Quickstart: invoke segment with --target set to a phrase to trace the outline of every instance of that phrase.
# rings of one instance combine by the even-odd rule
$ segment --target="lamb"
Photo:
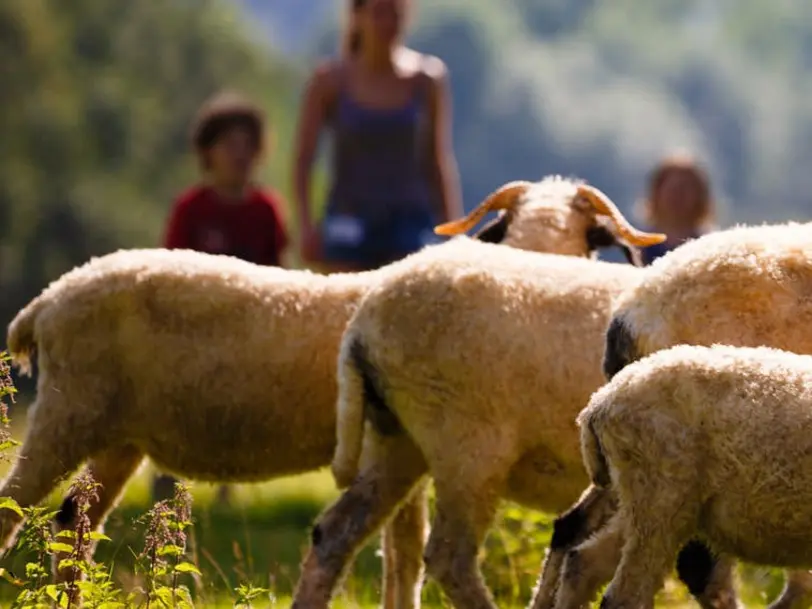
[[[812,563],[812,357],[766,347],[696,346],[682,345],[655,353],[628,366],[593,395],[587,408],[578,417],[584,461],[596,488],[611,487],[618,498],[619,509],[595,545],[622,544],[622,561],[603,597],[601,608],[650,607],[682,544],[700,536],[716,551],[757,564],[809,569]]]
[[[624,265],[516,250],[460,240],[415,255],[390,272],[366,293],[344,332],[339,353],[338,443],[331,468],[339,486],[350,486],[320,518],[313,529],[311,549],[305,557],[293,607],[313,609],[326,606],[348,563],[363,543],[430,473],[434,480],[437,510],[426,552],[426,566],[457,608],[494,607],[477,567],[477,551],[491,522],[500,496],[549,511],[557,511],[574,501],[587,481],[579,453],[575,416],[602,381],[600,348],[614,297],[640,279],[641,269]],[[641,233],[624,222],[617,224],[625,241],[639,246],[660,241],[663,236]],[[615,206],[597,189],[583,189],[583,196],[608,217],[618,216]]]
[[[196,480],[239,482],[256,481],[314,470],[330,463],[335,444],[335,363],[341,334],[363,291],[390,270],[325,276],[307,272],[258,267],[235,259],[187,251],[131,250],[100,257],[61,276],[20,312],[9,327],[7,344],[17,366],[30,374],[32,353],[37,350],[39,369],[37,400],[29,412],[28,432],[20,456],[0,488],[0,493],[27,507],[43,500],[60,479],[84,463],[103,488],[89,515],[93,526],[101,527],[125,485],[147,455],[164,470]],[[587,257],[597,248],[614,244],[624,225],[622,215],[609,216],[579,195],[581,185],[552,176],[538,183],[514,182],[501,187],[466,218],[438,227],[438,232],[451,235],[471,229],[489,210],[499,211],[499,216],[478,234],[480,240],[510,246]],[[419,492],[385,531],[385,606],[412,607],[420,576],[426,513],[425,497]],[[0,542],[7,550],[20,523],[13,512],[3,509],[0,513]],[[70,528],[76,512],[71,497],[65,497],[57,526]]]
[[[718,343],[745,347],[770,346],[798,353],[812,354],[812,336],[799,330],[812,318],[812,241],[809,237],[809,224],[787,224],[738,227],[705,236],[685,244],[660,259],[647,269],[641,281],[618,298],[607,336],[603,368],[608,379],[630,363],[653,352],[678,344],[708,345]],[[539,586],[539,599],[533,609],[551,608],[556,586],[565,597],[586,598],[611,577],[620,555],[615,552],[615,562],[588,537],[600,527],[588,511],[575,507],[556,522],[556,529],[567,532],[565,540],[545,564]],[[703,607],[736,607],[732,586],[733,561],[728,557],[714,557],[703,543],[692,542],[681,552],[676,569],[696,597],[706,600]],[[812,573],[802,570],[789,572],[785,589],[770,609],[810,606],[812,599]],[[591,583],[583,577],[581,564],[596,560],[604,565]],[[587,494],[597,504],[611,511],[611,498],[599,499],[602,489],[588,489]],[[577,606],[577,602],[561,602],[558,607]]]

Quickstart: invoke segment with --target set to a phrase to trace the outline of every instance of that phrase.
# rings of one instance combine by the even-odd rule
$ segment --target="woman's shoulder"
[[[448,69],[445,63],[442,59],[433,55],[423,55],[423,71],[425,75],[433,81],[438,82],[443,80],[447,77]]]
[[[406,48],[404,51],[404,63],[408,65],[409,69],[419,76],[433,82],[437,83],[442,81],[446,78],[448,70],[444,61],[438,57],[430,54],[422,53],[412,49]]]

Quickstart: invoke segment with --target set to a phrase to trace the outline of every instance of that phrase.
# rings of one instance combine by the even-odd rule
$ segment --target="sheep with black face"
[[[738,557],[754,564],[791,568],[793,574],[812,568],[812,479],[806,480],[812,470],[812,357],[766,347],[747,347],[682,345],[662,350],[628,365],[593,395],[587,408],[578,417],[584,461],[597,493],[606,492],[616,497],[617,508],[607,523],[578,552],[577,577],[569,578],[580,585],[562,587],[556,607],[584,607],[604,580],[614,576],[601,601],[601,608],[652,607],[655,595],[686,541],[701,538],[718,555]],[[798,589],[789,598],[786,590],[778,602],[787,607],[807,607],[811,596]],[[594,493],[575,508],[590,513],[596,504]]]
[[[603,336],[615,297],[640,279],[643,269],[571,256],[527,252],[466,240],[454,240],[441,247],[427,249],[399,263],[366,293],[344,332],[339,353],[338,443],[331,468],[340,486],[350,485],[340,499],[319,518],[297,589],[293,607],[325,608],[353,554],[431,475],[436,489],[437,513],[426,551],[427,570],[438,580],[456,607],[493,607],[477,567],[477,553],[501,496],[554,513],[571,504],[588,481],[581,461],[575,417],[603,380],[601,369]],[[592,212],[585,221],[594,222],[594,215],[630,248],[660,242],[665,236],[643,233],[630,226],[610,200],[593,186],[559,181],[555,187],[578,207]],[[567,223],[549,221],[548,230],[564,234]]]
[[[643,274],[642,280],[618,297],[605,339],[604,372],[609,379],[633,362],[655,352],[678,344],[701,345],[723,344],[742,347],[768,346],[802,354],[812,354],[812,333],[803,331],[812,321],[812,225],[789,222],[785,224],[737,227],[713,233],[688,242],[654,262]],[[558,607],[578,606],[578,599],[590,597],[613,573],[619,559],[620,543],[600,547],[592,536],[606,518],[597,519],[586,509],[576,506],[556,522],[556,530],[569,532],[550,565],[545,565],[540,586],[542,600],[533,609],[551,608],[555,587],[575,603],[562,601]],[[733,608],[738,605],[732,584],[734,560],[713,554],[706,544],[693,540],[682,549],[676,564],[679,575],[706,609]],[[812,599],[812,574],[806,569],[788,571],[785,589],[770,609],[808,608]],[[611,498],[597,499],[604,491],[595,487],[587,492],[593,502],[605,509],[615,501]],[[582,575],[586,562],[601,565],[592,581]]]

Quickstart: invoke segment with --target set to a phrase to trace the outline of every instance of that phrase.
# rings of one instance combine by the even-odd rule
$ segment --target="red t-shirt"
[[[256,264],[279,266],[281,254],[289,241],[279,211],[280,197],[275,193],[252,188],[240,202],[226,200],[212,188],[205,186],[195,186],[178,196],[173,206],[164,241],[164,247],[172,249],[190,249],[213,254],[231,255]]]

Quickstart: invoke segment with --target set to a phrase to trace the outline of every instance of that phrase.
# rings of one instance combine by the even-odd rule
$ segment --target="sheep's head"
[[[506,184],[490,195],[466,217],[437,226],[435,232],[441,235],[453,235],[463,233],[471,229],[490,211],[498,211],[500,215],[475,235],[479,240],[504,244],[522,249],[557,254],[592,257],[598,248],[616,246],[621,247],[630,263],[641,266],[638,248],[659,243],[665,240],[665,235],[640,231],[632,226],[608,197],[594,186],[552,175],[537,183],[518,181]]]
[[[605,344],[602,365],[604,375],[608,382],[619,372],[628,365],[640,358],[633,332],[622,315],[614,315],[605,335]]]
[[[605,335],[603,371],[608,381],[628,365],[655,352],[679,344],[712,344],[716,341],[731,345],[742,339],[746,345],[748,333],[745,329],[764,325],[759,321],[748,325],[745,320],[749,317],[761,320],[771,318],[769,311],[775,307],[770,295],[775,292],[769,282],[765,285],[757,279],[762,276],[773,277],[773,273],[761,273],[762,265],[741,232],[732,238],[723,231],[709,234],[686,243],[655,260],[633,285],[624,290],[613,300],[611,320]],[[777,244],[780,240],[777,234],[769,240]],[[769,336],[761,336],[759,340],[770,341]]]

